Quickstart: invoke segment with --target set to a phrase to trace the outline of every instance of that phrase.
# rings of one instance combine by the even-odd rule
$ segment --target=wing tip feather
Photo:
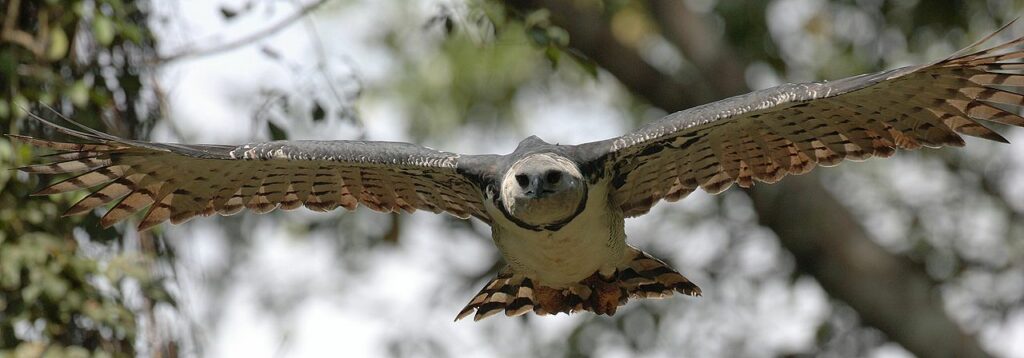
[[[993,141],[1004,144],[1011,144],[1011,142],[1003,136],[993,131],[994,135],[990,135],[989,137],[983,138]]]

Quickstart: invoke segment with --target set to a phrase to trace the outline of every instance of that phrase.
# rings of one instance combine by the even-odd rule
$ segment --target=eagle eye
[[[545,175],[545,180],[550,184],[556,184],[560,181],[562,176],[562,172],[555,170],[549,170]]]
[[[517,174],[516,176],[515,174],[515,179],[519,186],[523,188],[525,188],[528,186],[529,182],[527,175],[523,174]]]

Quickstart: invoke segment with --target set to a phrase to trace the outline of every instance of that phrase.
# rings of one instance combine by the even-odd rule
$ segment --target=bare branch
[[[745,63],[739,58],[721,35],[714,33],[700,14],[696,14],[688,8],[685,2],[673,0],[648,0],[647,4],[650,14],[661,29],[661,34],[694,64],[703,80],[708,84],[713,92],[711,95],[719,98],[741,94],[748,91],[744,76]],[[707,77],[713,75],[713,80]]]
[[[8,42],[19,45],[29,50],[37,57],[43,57],[45,50],[45,43],[36,39],[33,35],[15,28],[15,24],[17,21],[17,16],[20,10],[20,0],[11,0],[8,4],[5,17],[0,35],[0,41]],[[47,29],[46,23],[42,23],[41,28]],[[41,16],[42,21],[46,21],[48,17]]]
[[[191,48],[182,50],[167,56],[162,56],[150,62],[152,64],[164,64],[183,59],[212,55],[224,52],[238,48],[272,35],[286,28],[329,1],[330,0],[318,0],[303,6],[293,14],[265,28],[233,41],[203,48]]]

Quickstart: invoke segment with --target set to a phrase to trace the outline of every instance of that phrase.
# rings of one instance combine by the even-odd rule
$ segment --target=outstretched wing
[[[138,228],[146,229],[168,220],[174,223],[184,222],[198,215],[230,215],[247,208],[260,214],[279,208],[289,210],[304,206],[315,211],[328,211],[340,206],[352,210],[361,204],[374,210],[389,212],[423,210],[448,213],[463,218],[474,216],[489,223],[489,219],[483,207],[479,183],[487,168],[464,164],[467,158],[472,162],[481,162],[481,158],[437,151],[407,143],[352,141],[279,141],[247,144],[241,146],[168,144],[126,140],[98,132],[83,133],[46,122],[59,131],[84,140],[89,143],[67,143],[14,135],[10,137],[35,146],[60,151],[50,156],[51,162],[19,168],[24,172],[36,174],[75,174],[71,178],[52,184],[36,194],[44,195],[99,187],[68,210],[66,215],[79,214],[120,199],[101,219],[102,225],[109,226],[149,207]]]
[[[845,159],[862,160],[875,156],[889,157],[898,149],[913,149],[921,147],[964,146],[962,134],[1003,142],[1004,138],[981,124],[978,120],[1024,127],[1024,118],[997,105],[1008,105],[1014,108],[1024,105],[1021,89],[1024,85],[1022,38],[979,52],[960,56],[976,44],[943,61],[821,83],[789,84],[734,97],[672,114],[621,137],[581,145],[581,149],[593,154],[606,175],[612,176],[611,200],[628,216],[636,216],[647,212],[659,200],[675,201],[700,188],[715,195],[735,183],[748,188],[755,180],[769,183],[776,182],[786,175],[807,173],[817,165],[833,166]]]

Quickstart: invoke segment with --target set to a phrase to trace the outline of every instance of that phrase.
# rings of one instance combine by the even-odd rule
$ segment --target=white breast
[[[608,274],[621,264],[626,250],[623,216],[620,211],[611,209],[608,205],[607,180],[590,186],[585,209],[577,217],[557,231],[534,231],[520,227],[505,218],[503,214],[488,201],[485,205],[494,222],[492,226],[492,237],[507,263],[517,272],[550,287],[561,287],[581,281],[598,271]]]

